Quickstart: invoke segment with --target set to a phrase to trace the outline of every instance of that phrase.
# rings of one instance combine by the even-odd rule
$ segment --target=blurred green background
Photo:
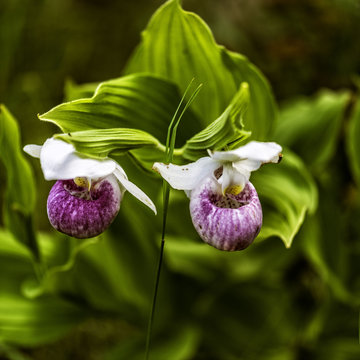
[[[239,258],[245,265],[233,287],[227,281],[221,289],[222,273],[208,277],[177,269],[178,264],[169,262],[174,274],[167,274],[175,288],[173,295],[181,292],[180,299],[195,306],[189,313],[200,313],[198,323],[215,331],[207,334],[196,354],[187,358],[210,360],[237,359],[301,360],[312,359],[358,359],[360,355],[358,340],[358,296],[360,288],[359,233],[359,193],[345,159],[343,126],[337,135],[336,155],[321,164],[313,163],[311,149],[314,142],[292,142],[288,133],[282,140],[281,126],[276,136],[307,160],[320,190],[321,206],[315,219],[308,220],[291,249],[287,251],[280,241],[271,239],[254,247]],[[19,121],[23,144],[41,143],[59,129],[54,126],[38,120],[37,116],[63,101],[65,83],[70,80],[79,83],[97,82],[118,77],[124,67],[151,15],[164,2],[159,0],[116,1],[111,0],[1,0],[0,5],[0,102],[5,104]],[[300,96],[311,97],[323,87],[334,90],[349,89],[355,93],[354,79],[360,74],[360,1],[354,0],[183,0],[183,7],[200,15],[210,26],[218,43],[247,56],[268,78],[281,107],[284,121],[300,112],[311,119],[316,105],[310,101],[293,107],[293,101]],[[139,335],[139,328],[120,319],[99,319],[94,316],[59,341],[32,348],[0,348],[0,359],[105,359],[103,354],[125,338]],[[38,186],[38,209],[44,209],[50,184],[44,181],[37,161],[32,161]],[[180,301],[164,309],[165,314],[177,312],[178,318],[190,316]],[[34,217],[40,230],[50,230],[45,211],[39,211]],[[202,292],[196,305],[189,300],[200,288]],[[108,359],[123,359],[120,349]],[[0,185],[6,181],[1,163]],[[176,249],[176,241],[170,239],[169,250]],[[125,214],[114,226],[115,230],[119,228]],[[341,93],[332,93],[331,98],[338,99]],[[5,265],[0,264],[1,273],[6,273]],[[216,301],[208,295],[216,292]],[[183,266],[190,266],[184,259]],[[213,316],[201,316],[202,312]]]

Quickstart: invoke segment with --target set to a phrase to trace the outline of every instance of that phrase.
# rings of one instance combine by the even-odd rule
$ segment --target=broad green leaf
[[[320,221],[317,213],[317,216],[311,217],[306,223],[304,227],[304,231],[301,232],[301,243],[305,255],[314,266],[324,281],[332,291],[337,299],[341,301],[352,305],[359,306],[360,302],[360,299],[349,291],[342,279],[338,269],[334,269],[332,265],[326,257],[326,249],[329,245],[330,241],[330,247],[333,243],[333,239],[326,234],[326,230],[322,229],[324,225]],[[342,255],[343,249],[336,249],[336,254],[339,258]],[[329,250],[334,252],[334,247]],[[332,220],[336,222],[338,220],[334,219]],[[328,222],[328,217],[325,221]]]
[[[224,111],[237,91],[241,82],[246,82],[250,85],[251,99],[249,111],[245,117],[246,128],[252,132],[255,138],[261,140],[268,136],[275,118],[275,104],[269,86],[260,71],[243,56],[228,51],[221,46],[217,45],[209,28],[200,17],[195,14],[184,11],[181,7],[178,0],[169,0],[154,14],[142,36],[142,41],[135,51],[126,68],[125,73],[147,72],[163,76],[177,84],[183,93],[193,77],[204,85],[202,90],[193,106],[204,127],[208,125]]]
[[[164,151],[164,146],[155,138],[148,133],[137,129],[119,128],[115,128],[113,129],[101,129],[80,131],[64,134],[56,135],[55,137],[71,143],[75,146],[78,151],[93,157],[101,158],[106,157],[112,152],[117,155],[122,154],[128,151],[144,147],[149,148],[153,151],[153,148],[159,151]]]
[[[350,165],[355,179],[360,187],[360,126],[360,97],[358,97],[350,119],[347,134],[347,149]]]
[[[302,98],[291,102],[282,108],[277,128],[276,129],[274,139],[281,144],[292,149],[301,156],[307,165],[316,173],[321,174],[329,161],[333,158],[337,145],[342,122],[345,110],[350,100],[350,93],[345,91],[341,92],[335,92],[327,90],[323,90],[314,97],[308,98]]]
[[[245,57],[237,53],[223,50],[222,57],[226,68],[231,72],[236,84],[240,84],[241,82],[245,82],[249,84],[250,92],[250,103],[247,111],[244,115],[244,120],[245,128],[251,132],[254,139],[259,140],[268,140],[273,141],[272,133],[278,117],[278,109],[269,83],[260,70]]]
[[[167,251],[165,260],[172,271],[186,275],[194,279],[198,279],[205,282],[212,280],[218,276],[220,270],[224,265],[226,261],[226,253],[220,251],[202,242],[199,237],[196,242],[185,237],[176,237],[168,235],[166,238],[167,243],[166,247]]]
[[[59,234],[59,236],[52,236],[54,237],[44,236],[40,237],[40,244],[44,261],[47,267],[42,273],[39,279],[31,278],[26,279],[22,285],[22,291],[25,296],[30,299],[39,297],[47,293],[56,293],[59,281],[65,282],[62,276],[64,273],[66,274],[72,270],[74,266],[79,253],[88,247],[98,243],[101,237],[102,236],[81,240]],[[66,288],[66,285],[61,284],[62,289]]]
[[[21,150],[19,129],[15,119],[4,105],[0,105],[0,160],[5,164],[7,185],[4,200],[4,221],[5,225],[14,235],[17,239],[31,249],[35,258],[39,257],[35,233],[33,227],[32,215],[34,210],[36,195],[35,186],[32,171]]]
[[[64,335],[75,325],[84,320],[86,314],[85,310],[70,303],[55,297],[43,297],[32,300],[16,295],[2,293],[0,296],[0,341],[27,346],[34,346],[53,341]]]
[[[260,278],[271,277],[276,273],[280,271],[294,260],[295,252],[287,253],[282,244],[279,242],[257,241],[245,251],[229,252],[220,251],[203,242],[197,234],[193,238],[181,236],[167,236],[166,252],[166,256],[165,260],[170,269],[174,272],[186,275],[189,278],[196,279],[205,284],[213,283],[220,276],[225,282],[225,279],[230,282],[239,282],[256,281]],[[264,268],[269,269],[264,273]]]
[[[101,83],[92,98],[77,100],[59,105],[39,117],[42,120],[53,122],[65,133],[92,129],[135,128],[145,131],[165,142],[168,126],[181,98],[175,85],[164,79],[154,76],[143,74],[136,74]],[[183,144],[190,134],[193,134],[200,130],[199,120],[188,110],[184,116],[183,129],[180,135]]]
[[[247,138],[251,133],[244,131],[243,118],[244,114],[248,106],[249,100],[249,88],[247,83],[242,83],[239,90],[230,104],[220,117],[213,122],[200,132],[187,141],[183,148],[183,156],[188,159],[192,160],[196,160],[202,156],[206,156],[206,149],[217,150],[221,150],[228,146],[230,147],[236,147],[239,143]]]
[[[298,231],[303,222],[307,212],[312,213],[315,211],[317,204],[317,188],[312,178],[301,159],[296,156],[288,150],[284,150],[284,158],[280,164],[276,165],[266,165],[258,171],[253,174],[250,180],[254,185],[258,193],[263,209],[263,226],[259,235],[259,239],[264,239],[273,236],[279,237],[284,243],[286,247],[290,247],[294,237]]]
[[[75,325],[84,319],[87,314],[87,311],[53,296],[48,296],[35,299],[30,299],[22,294],[22,286],[25,279],[34,278],[34,273],[31,254],[28,248],[23,244],[18,242],[10,232],[0,229],[0,261],[1,265],[0,288],[0,343],[9,343],[18,344],[24,346],[32,346],[56,340],[65,334]],[[47,235],[40,235],[39,239],[48,245],[52,245],[51,238]],[[42,255],[47,259],[47,255],[43,251]]]

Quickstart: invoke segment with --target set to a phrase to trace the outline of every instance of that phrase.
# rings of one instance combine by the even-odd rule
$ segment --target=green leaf
[[[223,51],[222,56],[225,66],[231,73],[236,83],[239,84],[245,82],[249,84],[250,92],[250,103],[247,111],[244,115],[244,123],[247,130],[251,131],[253,138],[259,140],[273,140],[272,133],[277,122],[278,114],[277,105],[274,98],[270,84],[265,77],[255,65],[250,62],[247,58],[240,54],[224,50]]]
[[[6,227],[13,233],[17,240],[25,244],[32,251],[35,258],[39,257],[35,234],[33,227],[32,215],[34,210],[36,198],[36,191],[32,171],[21,151],[19,128],[15,119],[4,105],[0,105],[0,160],[5,164],[6,174],[7,186],[4,198],[4,222]]]
[[[67,333],[73,326],[85,319],[86,311],[70,303],[55,297],[45,297],[34,300],[27,299],[16,295],[2,293],[0,296],[0,341],[27,346],[34,346],[56,340]]]
[[[275,118],[276,113],[275,104],[269,86],[260,71],[243,56],[228,51],[221,46],[217,45],[210,30],[203,20],[195,14],[182,10],[178,0],[170,0],[163,5],[153,16],[143,34],[141,43],[135,51],[126,68],[125,73],[147,72],[160,75],[176,83],[183,93],[192,78],[204,84],[202,91],[193,106],[203,125],[205,127],[221,115],[237,92],[241,82],[248,82],[251,90],[251,102],[248,113],[245,118],[246,127],[252,131],[254,136],[259,140],[264,139],[268,136]]]
[[[341,271],[344,266],[347,266],[348,258],[337,268],[326,257],[328,251],[334,252],[334,241],[334,237],[338,238],[337,233],[333,238],[329,237],[323,229],[329,221],[329,217],[326,217],[325,224],[321,222],[317,212],[316,216],[312,217],[307,221],[301,234],[301,244],[305,255],[314,266],[324,281],[332,291],[335,297],[339,300],[350,305],[359,306],[360,302],[359,297],[349,291],[345,282],[343,281]],[[344,250],[343,247],[343,241],[336,249],[336,258],[343,257]],[[334,223],[339,221],[335,216],[334,219],[330,219]]]
[[[165,141],[168,126],[181,98],[175,85],[161,78],[144,74],[138,74],[104,82],[100,84],[92,98],[77,100],[59,105],[39,117],[39,119],[55,123],[64,133],[94,129],[133,128],[145,131],[156,137],[161,141]],[[200,129],[199,120],[188,110],[184,116],[182,139],[183,144],[190,134],[194,134]]]
[[[336,149],[342,122],[345,110],[349,102],[350,96],[350,92],[335,92],[327,90],[323,90],[314,97],[308,98],[301,98],[291,102],[284,106],[280,113],[280,120],[275,132],[275,140],[284,146],[289,147],[302,157],[306,164],[315,172],[321,174],[329,161],[333,158]]]
[[[0,279],[0,343],[11,343],[26,346],[33,346],[55,340],[64,335],[76,324],[84,319],[87,314],[87,311],[58,298],[53,296],[48,296],[35,299],[25,298],[21,292],[24,279],[33,278],[34,274],[31,254],[24,244],[19,243],[10,232],[0,229],[0,260],[2,272]],[[48,246],[53,246],[52,239],[47,235],[43,236],[38,237]]]
[[[74,145],[79,152],[86,154],[92,157],[103,158],[108,156],[108,154],[113,152],[117,155],[122,154],[130,150],[146,147],[147,148],[156,148],[157,150],[164,151],[164,146],[155,138],[148,133],[137,129],[117,128],[112,129],[102,129],[79,131],[66,134],[60,134],[55,136],[55,137],[71,143]]]
[[[347,134],[347,143],[346,141],[348,155],[351,169],[353,173],[355,179],[360,187],[360,141],[359,143],[360,135],[360,97],[358,97],[354,108],[350,118],[349,123]]]
[[[288,248],[291,246],[293,239],[303,222],[307,212],[313,213],[317,206],[317,200],[318,196],[316,186],[312,178],[301,159],[288,150],[284,150],[284,158],[280,164],[276,165],[266,165],[252,175],[251,181],[256,188],[263,208],[263,224],[262,229],[259,235],[259,239],[264,239],[272,236],[276,236],[280,238]]]
[[[40,279],[28,278],[22,285],[22,292],[27,298],[32,299],[39,297],[47,293],[56,293],[56,290],[60,281],[65,282],[64,279],[63,274],[68,275],[67,274],[74,266],[78,255],[87,248],[98,243],[101,237],[102,236],[81,240],[62,235],[52,237],[43,235],[40,239],[40,244],[44,261],[47,267]],[[66,285],[61,284],[61,288],[66,288]]]
[[[244,131],[243,118],[244,114],[248,106],[249,100],[249,88],[247,83],[242,83],[239,90],[230,104],[218,119],[217,119],[200,132],[187,141],[183,148],[183,156],[188,159],[192,160],[196,160],[200,157],[206,155],[206,149],[216,150],[220,150],[226,147],[236,147],[239,143],[247,138],[251,133]]]

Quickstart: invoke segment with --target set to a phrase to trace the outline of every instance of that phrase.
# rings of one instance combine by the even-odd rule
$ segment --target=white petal
[[[227,161],[231,162],[235,162],[246,159],[251,160],[259,161],[262,163],[274,162],[275,163],[279,161],[279,156],[282,150],[282,147],[276,143],[272,142],[262,142],[252,141],[245,145],[234,150],[230,151],[226,151],[218,152],[216,151],[211,154],[212,159],[219,161],[225,162]]]
[[[243,189],[248,181],[250,176],[250,172],[245,170],[240,172],[233,168],[232,163],[227,163],[223,165],[223,172],[222,176],[217,180],[221,184],[222,190],[223,195],[228,192],[232,193],[235,195],[239,194]]]
[[[148,196],[139,188],[133,183],[128,180],[126,175],[124,171],[121,167],[121,166],[117,164],[114,174],[117,178],[121,185],[134,196],[146,205],[156,214],[157,214],[156,208],[154,204]]]
[[[263,163],[261,161],[257,160],[251,160],[247,159],[245,160],[241,160],[233,163],[233,166],[238,172],[243,173],[249,173],[251,172],[259,169]]]
[[[208,157],[204,157],[199,159],[195,162],[186,165],[180,166],[171,164],[155,163],[154,162],[153,169],[160,173],[160,174],[174,189],[183,190],[192,190],[206,178],[206,177],[213,176],[214,171],[222,165]]]
[[[41,145],[37,145],[29,144],[31,145],[26,145],[23,149],[26,153],[33,157],[38,158],[40,158],[40,155],[42,147]]]
[[[99,178],[109,175],[114,172],[117,163],[111,159],[99,160],[82,157],[80,153],[76,152],[74,146],[63,141],[51,138],[51,139],[46,140],[41,150],[40,157],[41,166],[46,180],[61,180],[72,179],[76,177]]]

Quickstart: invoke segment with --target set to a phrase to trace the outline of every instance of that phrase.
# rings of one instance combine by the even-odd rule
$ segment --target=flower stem
[[[163,180],[163,213],[162,232],[159,257],[154,287],[153,294],[153,299],[150,314],[148,325],[146,343],[145,360],[149,360],[149,355],[152,331],[155,312],[158,290],[160,279],[165,242],[165,235],[167,215],[167,211],[169,200],[170,188],[168,184]]]
[[[170,188],[169,184],[164,179],[163,184],[163,214],[162,231],[160,251],[156,276],[154,288],[152,305],[148,325],[146,343],[145,360],[149,360],[150,345],[157,297],[164,251],[165,243],[165,235],[167,215],[168,206],[169,202]],[[172,162],[174,155],[180,155],[184,152],[180,148],[177,153],[175,149],[175,144],[177,129],[181,119],[187,109],[196,97],[202,86],[202,84],[199,85],[192,94],[190,98],[186,103],[184,107],[182,108],[186,96],[194,80],[192,79],[187,88],[177,108],[168,128],[165,150],[165,161],[168,163]]]

